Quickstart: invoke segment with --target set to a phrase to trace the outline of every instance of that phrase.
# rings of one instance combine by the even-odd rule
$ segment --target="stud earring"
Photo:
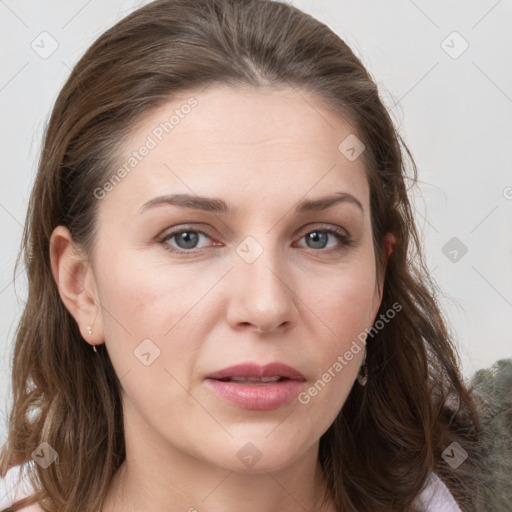
[[[91,326],[87,326],[87,331],[88,335],[92,335],[92,331]],[[96,354],[97,352],[97,350],[95,345],[91,346],[93,347],[93,350]]]
[[[366,363],[366,350],[364,356],[363,361],[361,367],[357,376],[358,381],[361,386],[365,386],[367,384],[368,378],[368,367]]]

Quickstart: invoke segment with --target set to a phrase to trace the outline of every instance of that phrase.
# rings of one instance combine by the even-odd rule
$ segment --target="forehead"
[[[222,196],[236,205],[236,200],[228,199],[244,192],[253,197],[266,197],[270,200],[278,200],[284,192],[287,197],[301,198],[308,194],[317,195],[333,192],[336,187],[359,196],[361,202],[366,204],[368,192],[363,156],[350,160],[343,151],[343,142],[355,136],[355,131],[347,119],[335,114],[314,96],[294,88],[266,89],[233,88],[226,86],[215,86],[205,89],[182,92],[144,117],[134,128],[119,154],[118,167],[124,166],[128,174],[110,195],[109,200],[124,193],[124,199],[132,198],[142,204],[164,188],[169,192]]]

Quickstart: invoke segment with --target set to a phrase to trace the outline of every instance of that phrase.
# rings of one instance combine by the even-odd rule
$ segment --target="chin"
[[[314,442],[306,443],[294,433],[287,433],[283,430],[281,437],[275,432],[269,436],[271,430],[265,429],[265,431],[250,435],[240,436],[236,439],[232,439],[228,442],[228,446],[218,446],[219,456],[213,463],[230,471],[242,474],[256,474],[281,471],[293,464],[313,448]],[[314,456],[316,460],[317,455],[316,450]]]

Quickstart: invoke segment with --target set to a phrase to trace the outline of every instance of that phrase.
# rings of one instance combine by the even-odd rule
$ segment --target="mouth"
[[[283,406],[293,401],[304,386],[306,379],[299,371],[287,365],[280,363],[273,363],[263,366],[253,363],[249,363],[230,367],[208,375],[205,380],[206,385],[218,396],[239,408],[253,410],[272,410]]]

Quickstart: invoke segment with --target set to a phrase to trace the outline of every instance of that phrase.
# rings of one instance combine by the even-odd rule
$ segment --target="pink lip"
[[[290,402],[297,397],[306,380],[302,374],[290,366],[280,363],[273,363],[263,366],[252,363],[233,366],[214,373],[207,376],[205,381],[209,388],[226,400],[243,409],[260,410],[271,410],[276,409]],[[235,377],[259,378],[281,376],[284,380],[268,383],[260,383],[250,384],[238,382],[219,380]]]

